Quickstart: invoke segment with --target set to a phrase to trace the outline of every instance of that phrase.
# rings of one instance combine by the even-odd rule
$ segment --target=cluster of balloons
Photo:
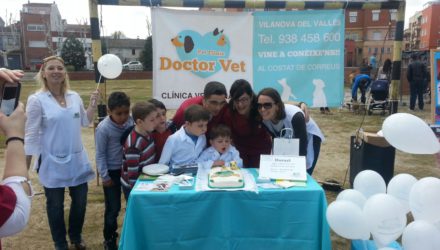
[[[101,75],[108,79],[113,79],[117,77],[121,74],[122,70],[122,63],[119,57],[113,54],[106,54],[102,56],[98,59],[97,65],[98,71],[99,71]]]
[[[370,170],[364,170],[355,177],[352,189],[346,189],[339,194],[336,200],[328,206],[326,217],[331,229],[340,236],[352,240],[369,240],[371,235],[378,249],[390,249],[386,247],[402,235],[402,245],[405,250],[432,250],[439,249],[440,243],[440,179],[432,177],[423,178],[419,180],[408,174],[399,174],[393,177],[387,187],[382,177],[377,172]],[[407,215],[410,211],[415,220],[407,225]]]

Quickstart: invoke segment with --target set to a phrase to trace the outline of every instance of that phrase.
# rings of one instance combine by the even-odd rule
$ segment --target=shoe
[[[76,243],[72,243],[74,247],[74,249],[79,250],[84,250],[86,249],[86,245],[84,241],[82,239],[80,242]]]
[[[105,240],[104,243],[104,249],[107,250],[117,250],[118,248],[116,243],[116,239],[111,239],[109,240]]]

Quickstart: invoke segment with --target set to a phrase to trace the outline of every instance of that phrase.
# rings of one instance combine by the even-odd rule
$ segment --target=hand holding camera
[[[0,109],[2,113],[8,116],[12,114],[12,113],[18,105],[19,101],[20,92],[21,86],[19,79],[24,75],[22,71],[18,70],[11,70],[4,68],[0,68],[0,88],[1,94],[0,105]]]

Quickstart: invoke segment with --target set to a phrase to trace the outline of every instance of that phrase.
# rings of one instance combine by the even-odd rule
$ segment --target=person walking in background
[[[105,209],[104,216],[104,227],[103,231],[104,241],[104,248],[107,250],[117,249],[117,241],[118,235],[117,230],[118,226],[117,222],[117,218],[121,208],[121,184],[120,180],[123,154],[122,146],[120,142],[121,137],[125,130],[133,125],[133,121],[130,116],[130,98],[123,92],[118,91],[110,94],[108,99],[107,108],[108,116],[97,125],[95,133],[96,164],[102,183],[104,194]]]
[[[28,170],[26,166],[26,158],[24,152],[24,127],[26,118],[23,104],[21,102],[12,114],[8,117],[0,111],[0,130],[4,133],[6,145],[5,158],[5,163],[3,179],[0,183],[0,238],[13,235],[24,229],[28,222],[31,208],[31,199],[33,194],[28,175]],[[0,68],[0,80],[1,86],[7,82],[13,83],[18,81],[24,74],[20,71]]]
[[[377,68],[377,64],[376,53],[372,54],[369,60],[369,64],[371,67],[373,73],[375,73]]]
[[[240,153],[240,155],[243,160],[243,166],[250,168],[259,168],[261,154],[270,154],[272,141],[271,140],[271,136],[262,124],[262,120],[257,108],[257,99],[249,82],[243,79],[239,79],[233,83],[230,89],[230,100],[228,104],[228,108],[225,113],[223,122],[231,129],[232,135],[232,143]]]
[[[379,79],[388,79],[386,80],[391,81],[392,65],[392,61],[390,59],[386,59],[384,62],[383,66],[379,69],[378,78]]]
[[[95,175],[92,169],[81,138],[81,127],[88,127],[94,116],[99,95],[98,91],[93,92],[90,98],[90,103],[86,111],[79,94],[69,89],[69,78],[62,58],[55,56],[51,56],[44,59],[40,70],[36,76],[37,82],[41,84],[41,89],[28,97],[26,113],[28,117],[25,128],[25,150],[27,157],[27,164],[29,168],[32,156],[36,157],[35,165],[40,181],[44,188],[46,199],[46,209],[51,233],[56,249],[68,249],[66,237],[66,228],[64,218],[64,196],[65,188],[68,187],[70,196],[72,200],[69,213],[68,234],[71,242],[76,249],[86,249],[85,244],[81,235],[86,211],[88,187],[87,182],[93,179]]]
[[[412,61],[409,65],[407,71],[407,79],[409,83],[410,87],[410,107],[409,105],[410,110],[414,110],[415,108],[416,99],[418,99],[418,106],[420,110],[423,110],[424,106],[423,94],[425,90],[426,85],[425,83],[428,77],[427,68],[425,64],[420,61],[420,57],[416,54],[412,54],[411,57]]]

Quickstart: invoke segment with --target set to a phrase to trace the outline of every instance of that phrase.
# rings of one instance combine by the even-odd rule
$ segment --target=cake
[[[244,182],[242,173],[240,169],[232,161],[230,166],[216,166],[211,169],[208,176],[208,184],[210,188],[240,188],[244,187]]]

